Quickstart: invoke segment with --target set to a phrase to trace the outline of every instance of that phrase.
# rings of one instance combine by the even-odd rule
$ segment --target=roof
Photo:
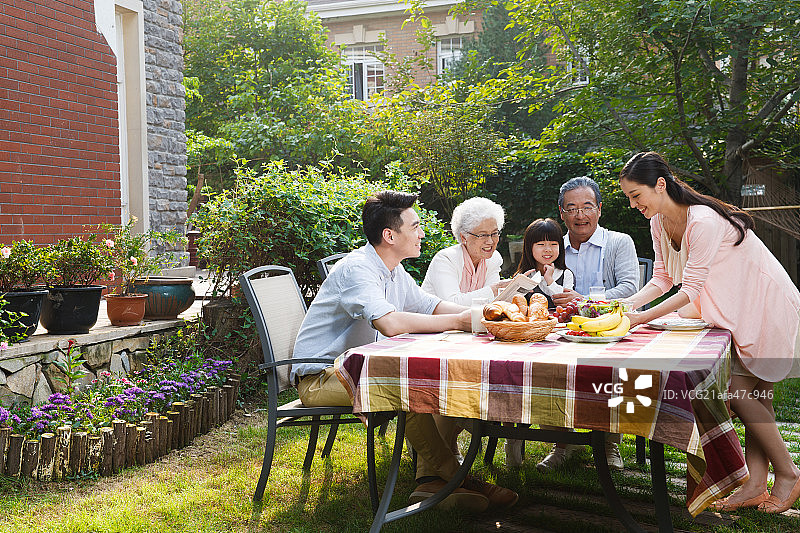
[[[326,19],[390,13],[403,12],[410,6],[406,3],[395,0],[307,0],[309,9],[319,15],[322,20]],[[428,0],[425,4],[425,8],[450,7],[460,2],[458,0]]]

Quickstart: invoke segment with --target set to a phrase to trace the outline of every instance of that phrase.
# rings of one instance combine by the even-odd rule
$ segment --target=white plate
[[[569,335],[565,334],[566,333],[556,332],[562,339],[573,342],[586,343],[609,343],[616,342],[630,335],[630,332],[629,332],[622,336],[599,337],[593,337]]]
[[[661,318],[649,322],[648,325],[653,328],[665,330],[684,331],[701,330],[712,326],[701,319],[681,318]]]

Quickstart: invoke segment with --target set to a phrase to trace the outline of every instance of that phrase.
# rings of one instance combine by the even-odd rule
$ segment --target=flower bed
[[[238,375],[228,374],[232,361],[208,360],[194,352],[183,358],[145,367],[127,378],[104,372],[87,387],[73,394],[55,393],[43,405],[0,408],[0,474],[30,477],[45,481],[92,475],[108,475],[124,467],[149,463],[173,449],[185,446],[195,437],[224,422],[234,410],[239,382]],[[70,368],[65,368],[65,375],[69,378]]]

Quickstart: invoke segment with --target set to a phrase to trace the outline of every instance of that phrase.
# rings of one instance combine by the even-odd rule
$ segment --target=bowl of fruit
[[[627,336],[630,328],[630,319],[624,314],[628,306],[619,302],[599,302],[595,301],[578,305],[579,313],[572,316],[566,324],[567,331],[561,337],[572,341],[595,342],[613,342]]]
[[[619,305],[614,301],[594,300],[588,299],[590,300],[581,300],[578,304],[578,313],[582,316],[590,318],[595,318],[613,311]]]

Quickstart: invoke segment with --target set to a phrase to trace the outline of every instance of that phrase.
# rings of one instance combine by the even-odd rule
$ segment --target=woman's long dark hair
[[[754,229],[754,222],[750,215],[737,207],[710,196],[699,193],[686,183],[674,177],[665,158],[656,152],[640,152],[632,157],[624,166],[620,174],[620,180],[625,179],[654,189],[659,177],[663,177],[666,182],[666,190],[670,198],[677,203],[683,205],[704,205],[712,209],[734,226],[740,235],[735,245],[739,245],[743,240],[748,229]]]
[[[558,222],[551,218],[541,218],[535,220],[527,227],[524,235],[522,256],[519,264],[516,273],[523,273],[533,268],[540,269],[532,255],[532,247],[534,243],[542,241],[553,241],[558,242],[558,257],[553,261],[554,266],[562,270],[566,270],[563,232]]]

